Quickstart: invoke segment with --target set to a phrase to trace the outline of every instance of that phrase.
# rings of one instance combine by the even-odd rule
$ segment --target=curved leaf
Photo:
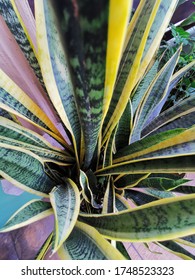
[[[145,187],[154,188],[160,190],[169,191],[174,189],[180,186],[185,183],[189,182],[190,180],[185,179],[181,179],[175,180],[177,179],[164,178],[152,176],[152,177],[147,178],[141,181],[138,185],[141,187]]]
[[[117,152],[114,156],[114,158],[113,163],[117,163],[122,162],[136,158],[142,158],[147,157],[148,154],[152,153],[152,151],[156,151],[160,153],[159,151],[164,148],[168,146],[174,147],[174,140],[172,143],[172,140],[176,138],[174,137],[180,136],[182,135],[182,140],[185,141],[185,139],[183,136],[183,133],[185,133],[185,129],[174,129],[176,130],[167,131],[151,136],[146,137],[127,146]],[[193,131],[190,133],[192,138],[193,136]]]
[[[157,241],[163,241],[188,235],[195,233],[195,194],[191,195],[187,195],[183,197],[168,198],[146,204],[130,210],[126,210],[118,213],[112,214],[98,215],[82,214],[79,219],[84,222],[89,224],[97,229],[104,237],[122,241],[140,242]]]
[[[27,38],[27,33],[24,31],[26,31],[21,24],[21,22],[18,17],[19,15],[16,8],[15,4],[13,0],[0,0],[0,12],[4,19],[6,23],[16,40],[24,55],[29,63],[29,64],[34,71],[36,75],[44,89],[46,91],[45,86],[43,80],[40,67],[35,54],[32,43],[30,41],[29,35]]]
[[[62,151],[62,150],[51,145],[47,140],[37,133],[18,124],[8,119],[6,118],[8,117],[0,117],[0,136],[2,136],[14,139],[25,143],[28,144],[34,145],[38,147],[55,150],[56,151]]]
[[[4,137],[0,136],[0,142],[14,147],[20,147],[25,150],[33,152],[34,154],[39,156],[43,162],[51,162],[56,163],[60,165],[65,165],[63,166],[71,165],[71,161],[73,164],[74,160],[75,159],[67,157],[58,151],[41,148],[34,146],[35,145],[26,144],[22,142],[15,140],[11,139],[13,138]]]
[[[35,9],[37,29],[38,57],[41,68],[43,75],[44,80],[47,85],[47,89],[51,100],[55,107],[60,117],[64,124],[71,134],[75,148],[75,152],[79,151],[80,141],[80,123],[78,117],[75,101],[74,95],[73,86],[68,65],[67,58],[63,45],[63,43],[59,28],[58,27],[58,23],[54,8],[51,0],[47,1],[41,0],[35,2]]]
[[[174,254],[185,260],[191,260],[195,259],[195,256],[178,244],[174,241],[170,241],[172,240],[168,241],[164,241],[157,244],[161,247],[162,247],[167,251],[169,251]]]
[[[115,179],[114,184],[115,182],[115,187],[118,189],[130,188],[136,186],[141,181],[149,176],[149,174],[132,174],[124,175],[124,173],[121,177],[120,175]]]
[[[1,75],[0,84],[0,108],[7,110],[10,113],[12,113],[26,120],[45,131],[61,143],[66,144],[65,140],[62,139],[61,136],[56,128],[47,116],[41,109],[41,108],[34,103],[31,98],[20,89],[1,69],[0,72],[0,77]]]
[[[14,230],[22,227],[42,219],[53,214],[52,208],[50,203],[39,200],[31,200],[31,201],[22,206],[22,207],[13,214],[4,226],[4,227],[0,229],[0,232],[5,232]]]
[[[28,192],[47,197],[49,193],[54,186],[55,183],[47,176],[45,172],[43,163],[40,158],[31,152],[18,147],[14,147],[9,145],[0,143],[0,175],[12,183],[16,186]]]
[[[53,231],[48,237],[39,251],[35,259],[37,260],[41,260],[45,258],[44,257],[47,252],[47,251],[49,248],[52,242],[53,235]]]
[[[89,181],[89,179],[87,175],[84,171],[80,170],[80,174],[79,179],[80,185],[82,189],[82,194],[85,200],[89,203],[95,208],[99,208],[100,207],[94,199],[93,191],[92,191],[91,187],[92,187]],[[93,187],[95,187],[94,185]]]
[[[142,100],[139,105],[136,113],[135,116],[134,124],[131,135],[131,143],[132,143],[140,139],[142,129],[147,122],[151,120],[153,111],[155,110],[155,106],[162,100],[168,89],[169,84],[175,67],[178,60],[181,49],[179,49],[165,65],[157,75],[147,90]]]
[[[157,173],[176,173],[195,172],[195,168],[194,164],[195,156],[193,155],[188,155],[190,156],[166,157],[151,158],[136,160],[134,160],[127,162],[113,165],[96,171],[96,175],[101,176],[115,174],[136,174]]]
[[[117,250],[105,239],[100,235],[96,229],[84,223],[77,222],[75,227],[69,237],[58,251],[59,255],[62,259],[83,260],[123,260],[125,259],[121,253]]]
[[[168,124],[168,128],[167,126],[166,129],[172,129],[177,128],[176,124],[177,126],[179,124],[180,118],[184,118],[185,117],[189,114],[190,116],[186,124],[185,121],[187,119],[181,120],[182,127],[190,126],[194,123],[194,119],[191,119],[192,116],[194,116],[195,108],[195,96],[192,95],[191,97],[187,98],[184,100],[173,106],[167,110],[163,112],[146,126],[143,130],[142,132],[142,136],[146,136],[148,134],[152,132],[159,131],[159,127],[160,128]],[[178,120],[178,121],[175,125],[174,122]],[[194,113],[191,116],[190,114]],[[178,126],[181,127],[181,125]]]
[[[69,179],[65,181],[63,185],[56,186],[51,192],[50,195],[50,200],[54,211],[55,219],[55,225],[54,248],[54,252],[56,252],[66,239],[67,239],[71,232],[76,222],[79,211],[80,203],[80,196],[79,191],[77,187],[74,183],[74,182]]]

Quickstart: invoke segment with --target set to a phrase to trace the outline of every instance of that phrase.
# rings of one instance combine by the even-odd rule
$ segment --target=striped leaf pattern
[[[31,152],[22,149],[22,148],[10,146],[10,145],[0,143],[0,175],[18,187],[24,190],[38,195],[47,197],[52,188],[53,188],[55,183],[47,176],[45,172],[43,163],[40,158]]]
[[[157,158],[139,159],[141,160],[127,161],[128,162],[112,165],[107,167],[96,171],[96,175],[101,176],[115,174],[136,174],[157,173],[176,173],[195,172],[195,167],[193,163],[195,157],[194,155],[190,155],[188,156],[181,156],[170,158],[166,157],[162,158],[161,157]]]
[[[28,96],[0,69],[0,77],[1,75],[0,84],[0,108],[1,108],[22,118],[37,126],[42,129],[55,138],[60,142],[65,144],[66,143],[61,137],[58,131],[50,120],[45,113],[41,110],[39,106],[31,100]]]
[[[60,165],[70,165],[74,160],[68,157],[57,151],[54,151],[42,148],[37,148],[36,146],[23,143],[19,141],[6,137],[1,137],[0,135],[0,142],[11,146],[14,148],[14,146],[23,148],[25,150],[33,152],[34,154],[39,156],[43,161],[44,162],[52,162],[56,163]]]
[[[18,124],[4,117],[0,117],[0,136],[11,138],[11,139],[19,141],[25,144],[29,144],[38,147],[53,150],[63,153],[62,150],[53,146],[44,138],[37,133],[33,132],[33,131]]]
[[[192,121],[192,116],[194,116],[195,108],[195,97],[192,95],[191,97],[187,98],[163,112],[146,126],[143,130],[142,132],[142,136],[147,136],[145,135],[154,131],[163,131],[165,128],[166,130],[173,129],[179,127],[189,127],[194,124],[193,119]]]
[[[118,150],[122,147],[124,147],[128,145],[129,143],[130,135],[132,127],[133,113],[133,109],[130,99],[129,102],[128,102],[124,112],[118,124],[116,133],[115,138],[115,142],[116,150]]]
[[[47,87],[50,98],[64,124],[71,134],[73,142],[75,148],[75,152],[79,151],[80,145],[80,123],[78,117],[76,105],[75,103],[73,86],[68,64],[67,57],[66,53],[64,49],[62,37],[59,29],[58,28],[58,20],[57,16],[53,7],[53,1],[46,1],[42,0],[37,2],[36,1],[35,9],[36,13],[37,33],[37,40],[39,53],[38,58],[42,71],[44,79],[48,87]]]
[[[12,33],[14,37],[26,58],[29,63],[29,64],[34,71],[37,77],[44,89],[45,91],[46,89],[43,80],[40,67],[33,49],[31,44],[28,39],[27,35],[24,30],[18,18],[13,6],[15,1],[11,0],[1,0],[0,3],[0,13],[4,19],[8,27]]]
[[[51,205],[49,202],[45,202],[40,200],[31,200],[31,201],[22,206],[19,210],[14,213],[7,222],[0,230],[0,232],[5,232],[17,229],[37,221],[42,219],[50,215],[52,215],[53,211],[52,210]]]
[[[161,201],[155,201],[131,210],[126,210],[115,214],[99,215],[80,215],[80,220],[94,227],[105,237],[121,241],[146,242],[154,240],[162,241],[187,235],[194,234],[195,230],[195,194],[183,197],[162,199]]]
[[[150,86],[146,93],[140,106],[139,106],[135,116],[135,120],[133,130],[131,134],[131,143],[132,143],[140,139],[141,135],[141,131],[144,125],[153,118],[152,114],[155,109],[155,105],[158,104],[163,97],[163,95],[165,95],[169,85],[170,80],[178,59],[179,57],[180,50],[178,50],[158,74],[155,79]]]
[[[123,260],[125,259],[121,253],[117,250],[105,239],[100,235],[96,229],[84,223],[77,222],[72,232],[68,238],[58,252],[60,256],[64,259],[75,260]]]
[[[50,252],[64,259],[81,260],[119,260],[130,259],[122,242],[142,242],[150,250],[148,242],[152,242],[182,259],[194,259],[194,255],[182,247],[186,245],[194,249],[195,223],[195,188],[185,173],[195,173],[195,128],[194,124],[195,110],[195,99],[192,95],[165,111],[164,105],[169,95],[180,80],[194,65],[194,61],[175,73],[175,68],[181,52],[180,47],[166,63],[157,53],[161,40],[179,0],[140,0],[135,13],[131,15],[133,0],[93,0],[43,0],[35,1],[35,16],[30,23],[36,23],[36,41],[31,37],[33,28],[23,16],[28,9],[28,0],[23,8],[18,0],[0,0],[0,8],[2,31],[16,41],[24,55],[18,50],[28,71],[22,81],[28,86],[24,93],[22,84],[12,80],[7,73],[15,77],[13,71],[9,71],[9,64],[5,70],[0,70],[0,179],[23,190],[44,197],[44,199],[30,201],[18,210],[0,230],[3,233],[23,227],[52,214],[55,221],[54,228],[49,231],[45,242],[37,253],[36,259],[45,259]],[[48,95],[39,100],[39,81]],[[36,95],[28,82],[29,72],[37,88]],[[25,62],[25,57],[35,73],[38,80]],[[19,71],[20,61],[16,58],[14,64]],[[0,47],[5,49],[5,41]],[[30,127],[38,133],[32,132]],[[9,32],[7,25],[14,37]]]
[[[149,177],[143,180],[137,185],[141,187],[154,188],[158,190],[160,190],[169,191],[174,189],[177,188],[185,183],[189,182],[191,180],[187,179],[180,179],[176,180],[168,178],[156,177]],[[184,188],[185,190],[185,185]]]
[[[97,202],[96,202],[94,198],[93,189],[91,189],[92,186],[90,182],[89,178],[86,173],[81,170],[80,169],[80,174],[79,179],[80,185],[82,189],[82,192],[83,198],[95,208],[99,208],[99,206]],[[93,186],[94,189],[97,186]]]
[[[87,168],[90,164],[96,147],[100,129],[102,114],[103,100],[104,90],[105,70],[106,46],[107,38],[108,10],[108,1],[98,0],[93,1],[88,0],[80,1],[74,3],[66,0],[67,1],[58,1],[57,7],[58,6],[60,22],[64,31],[64,37],[67,43],[68,55],[70,58],[70,64],[74,76],[75,90],[75,95],[81,123],[85,152],[85,160],[84,167]]]
[[[50,194],[50,199],[53,209],[55,217],[55,231],[54,248],[55,253],[63,243],[68,237],[72,230],[76,222],[79,211],[80,201],[80,196],[79,191],[77,187],[74,183],[74,182],[69,179],[69,180],[65,181],[64,185],[59,185],[54,188]]]
[[[169,22],[172,13],[170,13],[175,7],[177,1],[172,1],[171,8],[167,2],[168,1],[141,1],[137,10],[129,25],[124,51],[119,70],[114,93],[104,124],[104,140],[105,142],[111,131],[116,125],[125,109],[127,103],[133,89],[136,84],[143,75],[151,60],[161,40],[162,34]],[[159,32],[158,37],[155,33],[158,28],[156,28],[160,21],[161,32]],[[153,40],[152,49],[147,50],[151,43]],[[164,18],[165,16],[166,21],[162,22]],[[140,71],[143,74],[139,76]],[[164,17],[161,17],[163,13]],[[139,78],[136,79],[137,75]]]
[[[174,254],[180,257],[185,260],[194,260],[195,258],[195,256],[178,244],[176,242],[172,241],[164,241],[157,244],[159,245],[168,251],[169,251]]]
[[[163,149],[163,143],[167,141],[169,143],[168,146],[174,146],[174,143],[172,143],[172,139],[177,136],[182,135],[185,131],[185,129],[174,129],[176,130],[167,131],[154,135],[155,136],[146,137],[127,146],[122,149],[116,153],[114,158],[113,163],[123,162],[129,160],[137,158],[146,157],[146,155],[152,151],[155,151],[155,146],[159,152],[161,144]]]

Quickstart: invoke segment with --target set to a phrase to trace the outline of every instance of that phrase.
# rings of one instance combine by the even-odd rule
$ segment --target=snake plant
[[[0,230],[1,234],[20,228],[52,215],[55,219],[55,226],[38,253],[36,259],[43,259],[48,251],[56,253],[63,259],[127,259],[124,242],[152,242],[187,260],[195,257],[181,246],[181,243],[195,247],[195,189],[182,174],[195,172],[195,95],[190,97],[164,111],[163,107],[171,90],[188,70],[195,64],[192,62],[177,72],[174,70],[180,55],[181,48],[162,66],[161,59],[157,55],[160,42],[178,3],[178,0],[142,0],[133,15],[132,10],[133,0],[67,0],[61,1],[43,0],[35,1],[35,17],[33,17],[27,1],[9,0],[0,0],[0,20],[1,36],[0,49],[3,54],[0,65],[0,176],[22,190],[38,195],[40,198],[28,202],[15,213]]]

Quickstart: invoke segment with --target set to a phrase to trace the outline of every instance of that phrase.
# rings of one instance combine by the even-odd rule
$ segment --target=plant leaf
[[[131,135],[131,143],[132,143],[140,139],[142,129],[147,122],[148,122],[153,118],[152,114],[155,109],[155,105],[159,103],[166,93],[168,89],[169,83],[175,67],[178,60],[181,49],[179,49],[165,65],[157,75],[147,90],[136,112],[135,117],[134,124]]]
[[[64,243],[58,252],[59,256],[63,259],[82,260],[123,260],[125,259],[121,253],[117,250],[105,239],[98,232],[96,229],[84,223],[78,222],[77,223],[69,237]]]
[[[124,197],[117,194],[116,193],[115,203],[117,211],[122,211],[127,209],[131,209],[131,208],[127,201]]]
[[[163,157],[142,159],[138,160],[134,160],[127,162],[113,165],[96,171],[96,175],[101,176],[115,174],[136,174],[157,173],[178,173],[191,172],[195,172],[195,167],[193,162],[195,158],[193,154],[188,156],[184,156],[172,157],[169,158],[165,156],[163,159]]]
[[[156,77],[159,65],[159,61],[156,61],[145,75],[138,85],[135,89],[130,98],[131,98],[132,107],[133,111],[133,115],[134,115],[144,95],[155,77]]]
[[[132,127],[133,111],[132,113],[133,109],[130,99],[129,102],[128,102],[125,110],[118,124],[116,133],[115,138],[116,151],[117,150],[118,150],[122,147],[124,147],[128,145],[129,143],[130,134]]]
[[[54,252],[56,252],[66,239],[67,239],[71,232],[76,222],[79,211],[80,203],[80,196],[79,191],[77,187],[72,180],[69,179],[65,181],[64,185],[61,185],[57,186],[51,191],[50,196],[50,200],[54,211],[55,219],[55,227]]]
[[[128,101],[128,99],[134,87],[143,75],[151,60],[161,40],[163,34],[169,22],[176,4],[177,0],[172,1],[171,3],[164,0],[162,1],[141,1],[129,26],[123,56],[119,70],[115,90],[104,125],[103,143],[106,141],[111,131],[116,125],[122,115]],[[158,29],[155,29],[159,22],[161,27],[158,35],[155,33]],[[166,5],[171,6],[165,8]],[[148,49],[151,44],[153,46]],[[143,73],[140,76],[139,73]]]
[[[53,1],[49,0],[49,1],[40,0],[35,2],[35,9],[37,29],[38,57],[44,79],[47,86],[48,93],[52,102],[65,126],[71,134],[76,154],[80,147],[80,124],[77,112],[74,95],[73,86],[68,65],[67,56],[65,52],[61,35],[60,31],[58,27],[58,22],[53,5]]]
[[[102,117],[102,113],[104,89],[106,52],[107,31],[108,15],[108,5],[109,1],[99,0],[94,10],[94,3],[89,0],[78,1],[75,6],[73,2],[68,0],[55,2],[56,7],[57,7],[59,20],[63,30],[63,36],[68,43],[67,45],[67,49],[74,81],[75,89],[75,96],[82,129],[83,142],[81,146],[84,151],[81,151],[82,157],[85,151],[84,166],[85,169],[89,167],[95,151],[98,141]]]
[[[114,158],[113,163],[117,163],[122,162],[136,158],[139,158],[148,157],[147,155],[155,151],[159,152],[162,149],[167,147],[167,145],[173,147],[174,145],[174,140],[172,143],[172,140],[176,137],[180,135],[182,135],[182,140],[183,138],[183,134],[185,131],[185,129],[174,129],[176,130],[167,131],[151,136],[146,137],[127,146],[117,152],[114,156]],[[192,135],[193,137],[193,133],[189,133]],[[185,137],[184,140],[185,142]]]
[[[166,92],[166,93],[161,100],[155,107],[155,108],[152,113],[150,120],[148,120],[145,126],[147,126],[147,123],[150,123],[151,120],[158,116],[162,109],[172,89],[176,86],[178,82],[184,75],[188,71],[192,68],[195,63],[195,61],[193,61],[178,71],[174,74],[173,75],[170,82],[169,86]]]
[[[141,64],[137,78],[139,80],[143,75],[149,64],[149,63],[155,54],[156,50],[157,50],[165,32],[172,17],[176,8],[176,7],[178,0],[166,1],[168,0],[162,0],[157,13],[149,34],[144,52],[144,57]]]
[[[124,175],[120,176],[120,175],[115,179],[114,184],[115,182],[115,187],[118,189],[122,189],[129,188],[133,187],[139,184],[140,180],[141,181],[149,176],[149,174],[127,174],[129,175]]]
[[[170,240],[171,241],[165,241],[158,243],[159,246],[165,249],[165,250],[170,252],[176,255],[185,260],[190,260],[195,259],[195,256],[178,244],[174,241]]]
[[[180,102],[163,112],[146,126],[143,130],[142,133],[142,137],[147,135],[152,132],[153,133],[160,132],[166,129],[166,130],[181,127],[183,128],[192,126],[194,123],[194,119],[192,119],[192,115],[193,117],[195,113],[195,96],[192,95],[192,96]]]
[[[106,71],[105,86],[105,90],[103,104],[103,115],[102,122],[108,111],[114,88],[115,82],[120,61],[122,55],[122,51],[125,37],[127,29],[128,22],[131,12],[132,4],[132,0],[127,1],[125,0],[120,1],[120,6],[117,0],[111,0],[109,7],[109,12],[108,35],[107,47],[106,62]]]
[[[11,138],[5,137],[0,136],[0,141],[2,144],[4,143],[9,145],[13,147],[20,147],[25,150],[33,152],[34,154],[39,156],[43,162],[51,162],[56,163],[59,165],[67,166],[74,162],[74,159],[72,158],[67,157],[58,151],[51,150],[34,146],[35,145],[26,144],[23,142],[18,141]]]
[[[52,208],[50,203],[39,200],[31,200],[31,201],[22,206],[22,207],[13,214],[4,226],[4,227],[0,229],[0,232],[6,232],[14,230],[22,227],[42,219],[53,214]]]
[[[158,200],[159,199],[151,194],[148,194],[144,192],[141,191],[143,190],[136,190],[133,188],[134,189],[126,190],[125,191],[125,196],[126,200],[127,198],[133,201],[134,204],[138,206],[150,203],[151,202]]]
[[[43,196],[48,197],[48,194],[54,186],[55,183],[47,176],[45,172],[43,163],[40,158],[31,152],[18,147],[14,147],[9,145],[0,143],[0,175],[12,183],[16,186],[28,192]]]
[[[20,89],[1,69],[0,72],[0,77],[1,75],[0,84],[0,108],[1,108],[22,118],[26,120],[45,131],[61,143],[66,144],[65,140],[62,140],[61,136],[58,131],[50,120],[44,112],[33,102],[31,98]]]
[[[33,46],[28,35],[25,31],[26,31],[21,24],[21,20],[18,13],[14,1],[6,0],[0,0],[0,12],[6,23],[9,29],[12,33],[19,46],[23,53],[29,63],[29,64],[34,71],[38,79],[46,92],[46,89],[43,80],[40,67],[33,49]]]
[[[157,241],[163,241],[188,235],[195,233],[195,194],[191,195],[187,195],[183,197],[178,197],[162,199],[159,201],[155,201],[139,207],[130,210],[126,210],[115,214],[98,215],[82,214],[79,219],[84,222],[89,224],[97,229],[104,237],[122,241],[140,242]]]
[[[100,207],[94,199],[93,191],[92,191],[88,176],[87,175],[84,171],[80,170],[80,174],[79,179],[80,185],[82,188],[82,194],[85,200],[89,203],[95,208],[99,208]]]
[[[154,177],[151,177],[144,179],[137,185],[143,188],[145,187],[154,188],[158,190],[169,191],[179,187],[180,186],[185,183],[189,182],[191,180],[183,179],[179,179],[177,180],[168,178]],[[184,188],[185,190],[185,185]]]
[[[43,260],[45,255],[51,244],[53,236],[53,231],[48,237],[39,251],[35,259],[38,260]]]
[[[115,210],[115,191],[112,178],[109,178],[103,200],[103,205],[102,212],[103,214],[108,213],[113,213]]]

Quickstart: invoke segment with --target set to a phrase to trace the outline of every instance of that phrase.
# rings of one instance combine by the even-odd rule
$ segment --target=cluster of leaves
[[[187,244],[194,248],[195,208],[195,188],[180,173],[195,172],[195,129],[194,125],[195,107],[195,96],[191,96],[162,113],[162,109],[171,90],[189,69],[195,65],[194,60],[174,73],[181,51],[179,47],[162,67],[155,56],[164,33],[178,2],[177,0],[142,0],[129,23],[132,1],[120,0],[103,0],[61,1],[43,0],[35,1],[36,43],[24,22],[24,8],[18,0],[0,0],[1,26],[5,38],[14,36],[14,48],[23,54],[18,63],[24,65],[27,60],[31,69],[20,84],[17,79],[17,71],[13,73],[5,64],[1,64],[0,77],[0,176],[23,190],[37,194],[43,198],[28,202],[13,215],[1,229],[1,233],[12,231],[52,215],[55,217],[55,226],[37,255],[37,259],[43,259],[48,251],[57,252],[63,259],[126,259],[123,242],[153,242],[184,259],[191,259],[195,257],[179,244]],[[174,194],[175,189],[181,196]],[[26,92],[23,90],[26,81]],[[53,144],[43,137],[47,137]]]
[[[195,13],[192,13],[189,18],[182,22],[180,26],[176,26],[172,24],[170,25],[171,31],[172,36],[171,43],[164,41],[161,45],[160,50],[160,54],[165,53],[163,60],[167,60],[174,54],[178,47],[182,45],[182,49],[177,66],[177,71],[195,59],[195,36],[184,29],[185,26],[191,24],[195,24]],[[169,107],[186,98],[194,94],[195,94],[195,67],[192,67],[182,78],[178,83],[171,93],[165,105],[164,109]]]

